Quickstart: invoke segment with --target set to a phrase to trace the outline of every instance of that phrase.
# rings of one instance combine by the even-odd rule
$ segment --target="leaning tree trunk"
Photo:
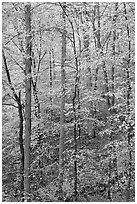
[[[25,132],[24,151],[24,196],[26,202],[30,201],[30,195],[29,197],[30,191],[30,152],[31,134],[31,47],[32,49],[31,42],[31,5],[32,4],[28,3],[27,4],[25,7],[25,17],[26,35],[26,51],[25,72],[26,76],[25,83]]]
[[[20,186],[22,201],[24,201],[24,194],[23,196],[24,190],[24,153],[23,136],[23,115],[22,110],[23,110],[21,102],[21,91],[19,92],[19,96],[17,95],[15,90],[12,84],[12,83],[9,70],[8,67],[6,57],[4,51],[5,50],[2,50],[2,54],[4,62],[5,68],[6,73],[9,85],[14,97],[16,102],[17,102],[18,106],[19,120],[19,142],[21,158],[21,164],[20,168],[21,182]]]
[[[63,154],[64,148],[64,139],[65,135],[64,128],[65,118],[64,114],[65,104],[65,69],[66,51],[66,20],[65,15],[66,5],[65,2],[62,6],[63,10],[62,14],[63,24],[62,42],[62,51],[61,68],[61,102],[60,125],[60,134],[59,151],[59,201],[63,201],[63,182],[64,166],[63,168],[64,158]]]

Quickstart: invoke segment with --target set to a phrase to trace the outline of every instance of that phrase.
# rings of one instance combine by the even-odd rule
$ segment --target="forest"
[[[48,2],[2,2],[2,9],[2,202],[135,202],[135,2]]]

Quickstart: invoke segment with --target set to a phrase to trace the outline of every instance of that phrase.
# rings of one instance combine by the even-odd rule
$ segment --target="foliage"
[[[64,160],[63,191],[64,197],[64,201],[75,201],[74,188],[75,179],[74,172],[74,161],[76,158],[77,164],[77,185],[78,201],[83,202],[103,202],[110,201],[108,194],[110,189],[112,202],[123,202],[127,200],[127,191],[130,190],[130,201],[134,201],[135,181],[135,143],[134,139],[135,131],[135,21],[135,6],[133,2],[126,2],[126,15],[123,2],[118,2],[118,9],[115,3],[109,2],[100,3],[96,2],[66,2],[66,42],[65,81],[65,108],[64,112],[65,118],[64,131],[65,129]],[[32,202],[38,201],[43,202],[54,202],[58,201],[59,165],[59,147],[60,126],[61,78],[61,48],[63,28],[62,23],[62,3],[40,2],[31,3],[32,11],[32,75],[31,77],[34,84],[36,83],[36,93],[32,87],[32,108],[31,163],[30,185],[31,189],[30,197]],[[22,200],[20,183],[21,183],[20,166],[21,157],[19,143],[19,120],[17,104],[6,74],[5,67],[3,61],[2,68],[2,87],[3,119],[3,136],[2,140],[3,146],[3,202],[19,202]],[[24,2],[5,2],[2,7],[3,29],[3,46],[12,83],[17,94],[21,91],[21,100],[24,122],[25,123],[24,109],[25,99],[25,41]],[[77,128],[77,153],[75,156],[74,145],[74,131],[75,123]],[[76,115],[74,115],[74,98],[76,85],[79,89],[79,95],[75,100]],[[37,118],[38,104],[40,104],[40,116]],[[78,134],[78,125],[80,125],[80,137]],[[130,179],[130,189],[127,187]],[[131,175],[128,173],[131,166]],[[128,35],[128,28],[130,33],[130,38]],[[97,13],[99,7],[99,17]],[[128,92],[130,97],[128,102]],[[127,75],[129,70],[129,78]],[[101,46],[98,43],[100,40]]]

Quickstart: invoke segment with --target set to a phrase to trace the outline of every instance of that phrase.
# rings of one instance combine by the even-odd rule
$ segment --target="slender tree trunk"
[[[19,144],[20,148],[21,160],[20,175],[21,173],[21,193],[22,201],[24,201],[24,194],[23,196],[24,190],[24,154],[23,137],[23,116],[22,112],[21,95],[21,91],[19,92],[19,96],[17,95],[15,90],[12,84],[12,83],[9,70],[8,67],[5,55],[4,50],[2,50],[2,54],[4,62],[5,68],[6,73],[7,77],[10,87],[10,88],[12,92],[16,102],[17,102],[18,106],[19,120]]]
[[[59,152],[59,200],[62,201],[64,200],[63,191],[63,182],[64,166],[63,168],[64,158],[63,154],[64,148],[64,139],[65,135],[64,128],[65,118],[64,114],[65,104],[65,70],[66,52],[66,19],[65,17],[66,3],[63,3],[62,7],[63,7],[62,15],[63,23],[62,43],[62,51],[61,68],[61,105],[60,122],[60,135]]]
[[[81,107],[80,100],[80,90],[78,85],[78,91],[77,89],[78,95],[78,120],[77,118],[78,122],[78,133],[79,143],[79,147],[81,144],[81,132],[80,119],[80,111]],[[78,81],[78,83],[79,83],[79,82]]]
[[[131,45],[130,34],[130,30],[128,24],[128,23],[127,21],[126,30],[127,28],[128,44],[128,59],[126,67],[127,86],[127,100],[126,98],[127,106],[127,114],[129,121],[130,121],[130,103],[131,93],[130,76],[130,72],[129,68],[130,70],[131,54]],[[131,199],[131,194],[130,196],[131,189],[131,185],[132,169],[132,151],[131,136],[132,138],[131,134],[131,130],[132,128],[130,123],[131,122],[126,122],[129,124],[127,124],[128,130],[127,136],[128,148],[129,157],[128,172],[128,180],[127,191],[126,195],[127,197],[127,201],[128,203]],[[126,3],[122,3],[124,4],[124,8],[125,20],[128,21],[128,20],[127,16],[127,12]]]
[[[108,109],[112,106],[111,105],[109,94],[109,88],[108,77],[106,67],[105,61],[101,62],[103,63],[102,66],[104,75],[105,87],[105,94],[108,94],[105,96]]]
[[[94,90],[96,93],[97,89],[98,75],[99,68],[98,65],[95,71],[95,79]],[[93,118],[96,119],[96,114],[97,112],[96,107],[96,103],[95,100],[92,106],[93,106]],[[96,136],[96,122],[94,122],[93,129],[93,138],[97,137]]]
[[[105,94],[108,94],[104,97],[106,98],[106,103],[109,110],[111,104],[110,101],[109,92],[108,77],[106,67],[105,61],[103,59],[102,63],[102,67],[104,75],[105,87]],[[98,30],[97,35],[97,47],[100,51],[100,55],[101,53],[101,43],[100,28],[101,30],[100,21],[100,6],[98,2],[97,4],[97,20],[98,28],[97,32]],[[108,170],[109,179],[108,184],[108,198],[110,202],[112,201],[111,186],[111,155],[110,158]]]
[[[96,6],[94,4],[93,13],[92,20],[93,18],[92,23],[92,25],[94,37],[95,49],[97,47],[97,43],[96,34],[95,19],[96,13]]]
[[[79,91],[79,77],[78,62],[76,48],[74,32],[74,31],[73,29],[73,33],[74,47],[74,51],[76,67],[76,73],[75,86],[74,91],[73,104],[74,120],[74,198],[76,202],[77,200],[77,129],[78,127],[79,141],[80,139],[80,131],[79,116],[80,108]],[[75,105],[76,107],[76,97],[78,100],[78,118],[77,116],[76,109]]]
[[[40,128],[40,123],[41,115],[40,104],[38,96],[37,85],[37,81],[35,84],[32,79],[33,93],[34,97],[35,109],[35,116],[37,120],[37,139],[38,137],[37,141],[37,145],[39,157],[39,172],[40,170],[39,177],[39,185],[42,181],[43,175],[42,167],[43,169],[43,162],[41,158],[42,146],[42,136]]]
[[[77,120],[76,111],[75,104],[76,106],[75,102],[77,89],[76,83],[75,86],[73,101],[73,106],[74,120],[74,198],[76,202],[77,200]]]
[[[98,1],[96,6],[97,12],[97,46],[99,50],[101,47],[101,42],[100,31],[101,27],[100,26],[100,6]]]
[[[32,48],[31,43],[31,5],[32,4],[28,3],[27,4],[25,7],[25,16],[26,34],[26,60],[25,71],[26,75],[25,84],[25,133],[24,152],[24,197],[26,202],[29,202],[30,200],[30,160],[30,152],[31,134],[31,46]]]
[[[103,63],[102,67],[103,67],[104,76],[105,86],[105,94],[108,94],[104,97],[106,98],[106,102],[108,110],[110,110],[108,109],[112,106],[111,105],[109,94],[108,79],[107,72],[106,68],[105,61],[101,62]],[[111,183],[112,177],[112,167],[111,163],[112,165],[112,160],[111,156],[112,152],[112,147],[110,147],[110,155],[109,162],[108,175],[109,179],[108,184],[108,198],[111,203],[112,201],[112,193],[111,189],[112,187]],[[110,136],[110,140],[112,143],[112,133]]]
[[[116,23],[117,13],[118,7],[118,3],[116,3],[114,4],[115,8],[114,7],[115,11],[115,14],[113,18],[113,22],[115,29],[114,27],[113,36],[113,42],[112,47],[113,57],[114,63],[116,59],[115,52],[116,54]],[[115,175],[115,180],[114,182],[115,184],[118,183],[118,176],[117,161],[117,155],[115,143],[113,136],[113,131],[111,134],[111,137],[113,141],[113,156],[114,154],[113,163],[113,167]],[[112,95],[111,108],[111,112],[112,116],[114,114],[114,110],[113,110],[115,103],[115,84],[114,86],[115,82],[115,65],[112,65]],[[111,127],[113,127],[113,123],[111,119]]]
[[[87,70],[88,76],[87,88],[91,91],[93,90],[91,90],[92,86],[92,82],[91,67],[90,65],[91,63],[90,51],[89,47],[90,43],[89,40],[90,40],[89,38],[89,34],[85,34],[85,30],[84,32],[84,36],[83,38],[84,46],[85,54],[84,56],[86,57],[86,61],[88,62]],[[89,136],[90,136],[94,137],[95,133],[94,127],[94,123],[93,125],[89,119],[88,124],[88,132]],[[89,101],[89,117],[94,117],[94,113],[95,113],[93,109],[93,101]],[[88,22],[88,18],[86,18],[87,24]],[[95,27],[94,28],[95,30]]]
[[[108,195],[107,195],[109,202],[112,202],[112,198],[111,185],[112,175],[111,177],[112,171],[111,173],[112,169],[111,160],[112,162],[111,157],[112,156],[110,156],[108,168],[108,178],[109,176],[108,185]],[[111,153],[111,147],[110,149],[110,155]]]
[[[112,144],[112,146],[110,148],[110,154],[109,169],[109,179],[108,194],[108,198],[111,203],[112,199],[112,189],[111,191],[112,185],[112,173],[114,172],[113,182],[114,182],[113,188],[115,189],[115,186],[118,181],[118,177],[117,162],[117,154],[116,150],[115,141],[113,135],[113,122],[112,118],[110,118],[110,129],[111,127],[110,141]],[[109,114],[110,112],[110,117],[112,117],[114,116],[114,110],[115,100],[115,96],[114,91],[115,93],[114,81],[115,67],[116,66],[112,65],[112,96],[112,100],[110,103],[110,99],[109,94],[107,98],[108,102],[108,108],[111,108]],[[113,32],[113,37],[112,52],[114,61],[115,61],[116,45],[115,47],[116,35],[116,30],[115,28]],[[113,18],[113,23],[116,29],[116,23],[117,14],[116,14],[118,7],[118,3],[115,3],[115,14]],[[109,92],[107,75],[105,74],[106,72],[104,69],[104,75],[106,79],[106,90],[107,94]],[[113,155],[113,158],[110,157]]]
[[[80,91],[79,86],[80,80],[79,71],[79,67],[77,53],[76,46],[76,42],[74,30],[73,24],[70,25],[72,25],[73,39],[73,47],[75,59],[76,73],[76,85],[75,83],[76,89],[77,100],[78,106],[78,114],[77,121],[78,125],[77,126],[78,130],[79,144],[80,144],[81,131],[80,124]]]
[[[101,30],[100,21],[100,8],[99,1],[96,6],[96,11],[95,15],[97,15],[97,32],[96,36],[97,42],[97,47],[100,51],[100,53],[101,55],[101,50],[100,50],[101,48],[101,41],[100,28]],[[105,93],[109,93],[108,79],[107,72],[106,68],[105,61],[102,61],[102,66],[104,74],[105,88]],[[99,68],[97,67],[96,71],[95,84],[95,91],[97,88],[97,77]],[[106,100],[108,108],[109,110],[110,106],[110,100],[109,96],[110,95],[106,96]]]
[[[95,21],[93,21],[93,30],[95,33],[95,43],[96,47],[100,52],[100,56],[101,54],[103,55],[101,48],[102,48],[101,42],[100,29],[101,29],[100,22],[100,8],[99,1],[95,7],[94,5],[94,16],[97,16],[97,30],[95,26]],[[105,61],[103,59],[102,63],[102,67],[104,75],[105,87],[105,94],[107,94],[107,95],[103,97],[106,98],[106,102],[108,109],[109,109],[111,105],[110,100],[109,94],[109,90],[108,77],[106,67]],[[110,157],[108,171],[108,175],[109,179],[108,184],[108,198],[110,202],[112,201],[111,186],[111,156]],[[94,89],[95,91],[97,90],[97,86],[98,74],[99,67],[97,65],[95,76],[95,85]],[[94,113],[94,117],[96,117],[96,106],[95,104]],[[110,150],[111,152],[111,149]]]
[[[113,32],[113,45],[112,46],[113,56],[114,62],[116,59],[115,60],[116,47],[115,43],[116,41],[116,22],[117,14],[116,14],[118,7],[118,3],[115,3],[115,14],[113,18],[113,23],[115,28]],[[112,106],[114,106],[115,101],[115,97],[114,93],[115,89],[114,85],[115,81],[114,82],[115,77],[114,79],[115,71],[115,67],[116,66],[112,65],[112,95],[113,93],[112,98]]]
[[[52,76],[53,80],[53,82],[56,78],[55,67],[55,62],[54,49],[51,49],[51,51],[52,61],[51,59],[52,63],[53,77]]]
[[[73,105],[74,121],[74,198],[76,202],[78,200],[77,183],[77,148],[78,144],[77,139],[77,132],[78,130],[79,144],[80,144],[81,129],[80,126],[80,94],[79,85],[80,81],[79,72],[79,67],[77,53],[76,47],[76,43],[74,27],[72,22],[70,22],[71,24],[73,36],[73,49],[75,58],[76,74],[74,89],[74,95],[72,101]],[[76,105],[78,105],[78,107],[76,110]],[[77,111],[78,109],[78,113]]]
[[[110,153],[109,151],[110,156],[109,160],[108,173],[109,180],[108,181],[108,198],[109,202],[112,202],[112,189],[111,191],[112,185],[111,183],[112,179],[112,147],[111,145],[109,149]],[[110,110],[108,109],[112,106],[111,105],[109,94],[108,79],[107,72],[106,68],[105,61],[101,62],[103,63],[102,67],[103,67],[104,76],[105,86],[105,94],[108,94],[104,97],[106,98],[106,102],[108,110]],[[110,140],[111,142],[113,141],[112,137],[113,137],[111,132],[110,136]],[[110,127],[111,129],[111,124]]]
[[[34,100],[35,114],[36,119],[38,124],[37,125],[37,130],[36,128],[37,134],[37,148],[39,149],[37,149],[39,153],[38,152],[39,156],[39,162],[38,160],[39,166],[39,172],[40,170],[39,177],[39,185],[43,180],[43,172],[42,170],[43,166],[43,162],[41,158],[42,144],[42,135],[40,129],[40,123],[41,115],[40,104],[38,96],[37,84],[38,74],[40,68],[40,64],[38,64],[38,73],[36,70],[36,66],[34,53],[32,50],[31,54],[32,58],[32,68],[33,66],[32,70],[34,73],[34,78],[31,78],[31,80],[33,91]],[[40,55],[39,57],[39,62],[40,60]],[[40,46],[41,48],[41,44],[40,42]],[[40,51],[41,53],[41,49],[40,47]],[[41,38],[40,39],[41,41]]]
[[[18,107],[18,111],[20,120],[19,127],[19,141],[21,156],[21,166],[20,170],[21,174],[21,189],[22,201],[24,201],[24,152],[23,137],[23,115],[22,111],[21,96],[21,90],[19,93]]]
[[[100,50],[101,48],[101,43],[100,28],[101,30],[100,23],[100,5],[98,1],[94,7],[94,14],[93,18],[95,18],[96,16],[97,22],[97,29],[95,25],[95,19],[93,22],[93,30],[95,34],[94,41],[95,39],[95,45],[96,49]],[[98,75],[99,67],[98,65],[95,71],[95,81],[94,90],[95,92],[97,91],[97,87]],[[93,138],[97,137],[96,136],[96,122],[94,122],[93,131]],[[93,111],[93,117],[96,118],[96,102],[94,102]]]
[[[50,80],[50,99],[51,113],[51,121],[52,119],[52,113],[53,115],[52,110],[52,103],[53,103],[52,99],[52,95],[53,83],[53,75],[52,77],[53,73],[52,66],[51,51],[49,54],[50,56],[50,63],[49,70],[49,74],[50,78],[49,76]]]
[[[33,88],[33,92],[35,104],[35,115],[37,119],[40,119],[41,117],[40,112],[41,114],[40,108],[40,104],[38,96],[37,85],[32,82]]]

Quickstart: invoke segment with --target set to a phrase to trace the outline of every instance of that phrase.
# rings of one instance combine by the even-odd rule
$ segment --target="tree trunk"
[[[131,134],[131,129],[132,129],[131,125],[129,121],[130,121],[130,102],[131,92],[130,77],[130,73],[129,68],[130,70],[131,54],[131,47],[130,32],[128,24],[128,23],[127,21],[126,30],[127,28],[128,44],[128,59],[126,67],[127,86],[127,97],[126,101],[127,105],[127,113],[128,119],[129,119],[127,123],[128,131],[127,135],[128,149],[129,156],[128,173],[128,179],[127,192],[126,194],[127,198],[127,202],[131,201],[131,194],[130,196],[131,189],[131,185],[132,169],[132,152],[131,148],[132,150],[131,137],[132,137]],[[124,8],[125,20],[128,21],[127,14],[127,12],[126,3],[122,3],[124,4]]]
[[[105,91],[106,97],[105,95],[106,101],[106,102],[108,109],[112,106],[111,105],[109,93],[109,88],[108,75],[107,73],[105,61],[101,62],[103,63],[102,66],[104,75],[105,87]]]
[[[115,14],[113,18],[113,23],[115,28],[113,32],[113,40],[112,49],[114,62],[116,59],[115,60],[116,47],[115,43],[116,41],[116,22],[117,14],[116,14],[118,7],[118,3],[115,3]],[[115,67],[116,66],[112,65],[112,95],[113,93],[112,98],[112,106],[114,106],[115,100],[114,89],[115,87],[114,86],[115,80],[114,82],[115,77],[114,79],[115,69]]]
[[[51,121],[52,119],[53,112],[52,114],[53,111],[52,110],[52,103],[53,103],[52,99],[52,95],[53,83],[53,75],[52,64],[51,53],[52,55],[51,51],[49,54],[50,60],[49,72],[50,84],[50,101],[51,111],[50,109],[51,113]]]
[[[75,58],[76,74],[76,79],[75,83],[76,91],[75,89],[76,93],[75,94],[77,95],[78,111],[78,116],[76,120],[77,120],[77,124],[78,124],[77,126],[78,130],[79,144],[80,144],[81,131],[80,124],[80,92],[79,85],[80,81],[79,70],[79,66],[77,54],[76,45],[75,33],[73,23],[71,22],[72,29],[73,35],[73,49]]]
[[[26,202],[29,202],[30,200],[30,195],[29,197],[30,191],[30,152],[31,134],[31,47],[32,49],[31,42],[31,7],[30,3],[27,3],[26,7],[25,5],[25,16],[26,34],[26,52],[25,71],[26,76],[25,83],[25,133],[24,152],[24,197]]]
[[[6,73],[9,84],[14,97],[16,102],[17,102],[18,106],[19,120],[19,142],[21,157],[21,165],[20,169],[21,179],[21,193],[22,201],[24,201],[24,194],[23,196],[24,188],[24,154],[23,137],[23,116],[22,112],[21,95],[21,91],[19,92],[19,96],[17,95],[15,90],[12,84],[12,83],[9,70],[8,67],[5,55],[4,50],[2,50],[2,54],[4,62],[5,68]]]
[[[37,85],[37,81],[35,84],[32,79],[33,93],[34,97],[35,109],[35,116],[38,124],[37,125],[37,145],[39,157],[39,172],[40,170],[39,177],[39,185],[42,182],[43,174],[42,170],[43,166],[43,162],[41,158],[42,146],[42,135],[40,129],[40,123],[41,115],[40,104],[38,96]]]
[[[110,157],[108,167],[108,178],[109,176],[108,185],[108,194],[107,195],[109,202],[112,202],[112,198],[111,185],[112,175],[111,177],[112,172],[111,171],[112,167],[111,162],[111,155]],[[110,155],[111,153],[111,147],[110,149]]]
[[[89,34],[85,34],[86,30],[83,29],[84,33],[83,41],[84,43],[84,48],[86,60],[88,62],[87,71],[88,74],[87,85],[88,90],[93,91],[91,90],[92,86],[92,81],[91,68],[90,63],[91,65],[90,48],[89,50],[90,41],[89,43],[90,37],[89,39]],[[95,134],[94,127],[93,122],[92,124],[90,120],[88,122],[88,135],[94,137],[94,132]],[[90,100],[89,103],[89,117],[94,117],[93,110],[93,101]],[[87,24],[88,22],[88,18],[86,18]],[[87,12],[85,13],[89,15],[89,13]],[[95,30],[95,25],[94,28]],[[93,23],[94,25],[94,22]]]
[[[21,177],[21,189],[22,201],[24,201],[24,195],[23,197],[24,189],[24,152],[23,137],[23,115],[22,111],[21,96],[21,90],[19,93],[18,107],[18,111],[20,120],[19,127],[19,143],[20,147],[21,159],[21,165],[20,169]]]
[[[60,135],[59,152],[59,201],[63,201],[64,200],[63,191],[63,182],[64,166],[63,168],[64,158],[63,154],[64,148],[64,139],[65,135],[64,128],[65,118],[64,114],[65,104],[65,70],[66,52],[66,20],[65,15],[66,7],[66,3],[63,3],[62,7],[63,9],[62,13],[63,25],[62,42],[62,51],[61,68],[61,102],[60,125]]]
[[[51,52],[52,59],[51,62],[52,60],[52,64],[53,76],[53,80],[57,79],[56,78],[55,67],[55,62],[54,49],[52,47]]]
[[[74,42],[73,46],[75,59],[76,71],[76,75],[74,91],[73,101],[73,105],[74,121],[74,198],[76,202],[77,200],[77,130],[78,128],[79,140],[80,142],[80,125],[79,121],[80,107],[79,90],[79,78],[78,61],[76,48],[76,44],[75,37],[73,24],[72,23],[73,35],[73,42]],[[76,99],[79,101],[77,101],[78,103],[78,116],[77,118],[76,103]]]
[[[95,19],[93,22],[93,30],[95,34],[95,39],[94,37],[95,43],[95,48],[96,46],[97,50],[100,50],[101,48],[101,43],[100,28],[101,30],[100,23],[100,5],[98,1],[94,7],[94,18],[98,19],[97,20],[97,29],[95,25]],[[97,91],[97,87],[98,75],[99,67],[98,65],[95,71],[95,79],[94,90],[95,92]],[[96,102],[94,102],[93,105],[94,105],[93,110],[93,116],[96,120]],[[93,138],[97,137],[96,136],[96,122],[94,122],[93,129]]]
[[[73,101],[73,106],[74,120],[74,198],[76,202],[77,200],[77,122],[76,109],[75,107],[76,103],[75,105],[76,94],[77,88],[76,90],[76,85],[75,83],[75,88],[74,92],[75,90]]]
[[[42,170],[43,166],[43,162],[41,158],[42,144],[42,135],[40,131],[40,121],[41,117],[40,104],[38,96],[37,84],[38,74],[40,66],[40,64],[38,64],[38,70],[36,74],[36,66],[34,53],[33,50],[31,55],[32,57],[32,62],[33,72],[34,72],[36,76],[33,78],[31,78],[31,81],[33,90],[34,102],[35,112],[35,116],[37,120],[37,130],[36,128],[37,134],[37,145],[39,157],[39,172],[40,170],[39,177],[39,184],[41,183],[43,179],[42,180],[43,174]]]
[[[101,44],[100,31],[101,27],[100,26],[100,6],[98,1],[96,6],[97,12],[97,27],[98,25],[97,30],[97,46],[99,50],[101,48]]]
[[[114,29],[113,34],[113,42],[112,47],[113,57],[114,63],[116,59],[115,55],[116,51],[116,25],[117,13],[118,7],[118,3],[115,3],[114,6],[115,6],[114,11],[115,9],[115,14],[113,18]],[[114,157],[112,163],[113,161],[113,166],[115,177],[115,181],[113,182],[118,183],[118,176],[117,161],[117,155],[115,143],[113,136],[113,131],[111,134],[111,137],[113,141],[113,153]],[[112,65],[112,95],[111,108],[111,112],[112,116],[114,114],[114,110],[113,110],[115,103],[115,78],[114,74],[115,76],[115,65]],[[113,127],[113,123],[111,120],[111,127]]]

